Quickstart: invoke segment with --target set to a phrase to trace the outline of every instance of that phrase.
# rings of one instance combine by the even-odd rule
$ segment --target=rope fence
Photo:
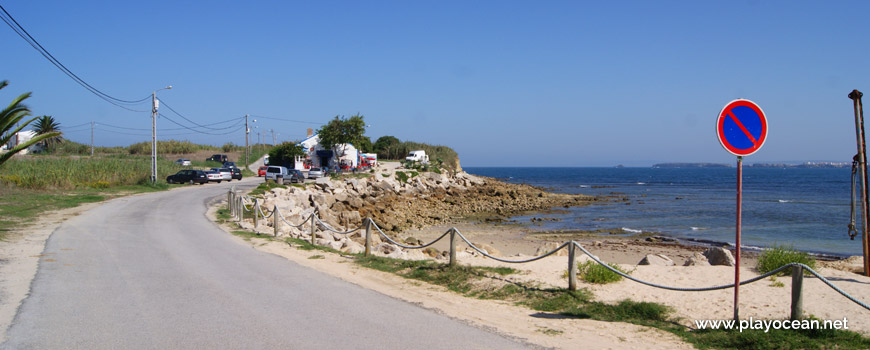
[[[550,256],[563,249],[568,249],[569,290],[577,290],[576,248],[580,250],[596,263],[627,279],[650,287],[681,292],[702,292],[733,288],[735,284],[693,288],[669,286],[641,280],[619,270],[602,261],[577,242],[572,240],[564,243],[545,254],[524,260],[509,260],[493,256],[470,241],[455,227],[449,229],[443,234],[429,243],[418,245],[408,245],[398,242],[390,237],[370,218],[362,219],[362,225],[354,229],[340,231],[318,218],[316,210],[309,215],[299,225],[289,222],[275,205],[267,217],[258,199],[249,199],[236,193],[233,187],[228,193],[227,201],[231,216],[241,222],[245,216],[245,212],[253,213],[254,230],[258,225],[259,217],[266,218],[273,217],[274,236],[279,236],[279,220],[289,226],[302,230],[305,223],[309,224],[311,244],[315,244],[315,228],[341,235],[348,235],[364,230],[365,234],[365,256],[371,256],[372,236],[373,227],[383,239],[392,244],[405,249],[423,249],[431,246],[449,235],[450,244],[449,257],[449,265],[454,267],[457,263],[456,253],[457,237],[475,251],[487,258],[506,263],[516,264],[533,262]],[[870,306],[849,294],[808,266],[800,263],[790,263],[759,276],[742,281],[738,284],[744,285],[759,281],[776,274],[788,268],[792,268],[792,290],[791,319],[798,319],[802,318],[802,281],[805,270],[846,298],[865,309],[870,310]],[[250,203],[250,210],[245,203]]]

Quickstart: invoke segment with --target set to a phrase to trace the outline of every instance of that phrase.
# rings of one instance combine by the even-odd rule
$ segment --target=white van
[[[276,177],[282,177],[280,178],[288,177],[288,168],[281,166],[269,166],[266,170],[265,181],[271,180],[277,182]]]
[[[427,164],[429,162],[429,158],[426,154],[424,150],[414,150],[416,151],[411,151],[407,157],[404,159],[408,160],[406,161],[419,162],[423,164]]]

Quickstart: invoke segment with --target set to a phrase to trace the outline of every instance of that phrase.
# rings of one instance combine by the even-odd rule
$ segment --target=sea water
[[[735,240],[736,208],[736,168],[525,168],[471,167],[463,169],[472,174],[496,178],[504,181],[544,187],[556,192],[625,198],[586,206],[516,217],[512,220],[531,224],[531,218],[548,218],[556,221],[538,221],[533,224],[542,230],[609,230],[628,232],[650,232],[677,238],[720,242],[733,244]],[[741,246],[749,247],[791,246],[798,250],[842,256],[862,254],[861,235],[850,241],[847,231],[850,218],[850,168],[761,168],[743,167],[742,231]]]

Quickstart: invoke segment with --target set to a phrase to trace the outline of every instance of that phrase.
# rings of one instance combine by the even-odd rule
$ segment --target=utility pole
[[[171,85],[164,88],[152,91],[152,143],[151,166],[151,182],[152,184],[156,183],[157,179],[156,157],[157,157],[156,130],[156,119],[158,111],[159,103],[156,97],[156,91],[166,89],[170,89],[173,87]]]
[[[156,169],[156,153],[157,155],[156,146],[156,119],[158,108],[158,101],[156,98],[156,89],[152,94],[152,141],[151,164],[151,176],[150,176],[152,184],[156,183],[157,176]]]
[[[272,134],[272,138],[273,142],[272,145],[275,146],[276,144],[275,134],[274,129],[270,129],[270,130]]]
[[[91,124],[91,157],[95,156],[94,155],[94,121],[92,121]]]
[[[248,114],[246,114],[245,117],[245,166],[249,165],[248,161],[249,161],[248,157],[249,149],[248,135],[250,131],[250,130],[248,126]]]

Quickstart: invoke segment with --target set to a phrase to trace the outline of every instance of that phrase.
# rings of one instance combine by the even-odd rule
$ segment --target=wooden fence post
[[[575,242],[572,240],[569,245],[569,260],[568,264],[569,284],[569,290],[573,291],[577,290],[577,278],[576,274],[577,272],[577,268],[575,258],[576,257],[575,252]]]
[[[232,196],[232,191],[228,191],[227,198],[227,204],[231,215],[233,215]]]
[[[364,256],[368,257],[371,253],[371,247],[372,243],[371,232],[372,219],[370,218],[366,218],[365,233],[365,252]]]
[[[238,209],[239,213],[238,217],[238,221],[239,223],[243,222],[245,209],[244,205],[244,201],[242,197],[240,196],[237,201],[238,205]]]
[[[803,310],[802,309],[802,295],[803,273],[803,267],[799,265],[794,265],[796,266],[792,266],[792,288],[791,311],[791,320],[795,320],[802,319]]]
[[[277,205],[275,205],[274,204],[272,216],[273,214],[273,222],[274,236],[277,237],[279,233],[279,215]]]
[[[259,206],[258,199],[255,198],[253,206],[254,216],[254,231],[257,232],[258,223],[259,219],[259,215],[258,206]]]
[[[451,228],[450,231],[450,245],[449,262],[449,266],[455,266],[457,262],[456,261],[456,243],[455,238],[456,232],[455,228]]]
[[[310,241],[312,245],[316,245],[315,242],[315,236],[316,222],[315,215],[313,212],[310,217],[311,225],[310,235],[311,235]]]

